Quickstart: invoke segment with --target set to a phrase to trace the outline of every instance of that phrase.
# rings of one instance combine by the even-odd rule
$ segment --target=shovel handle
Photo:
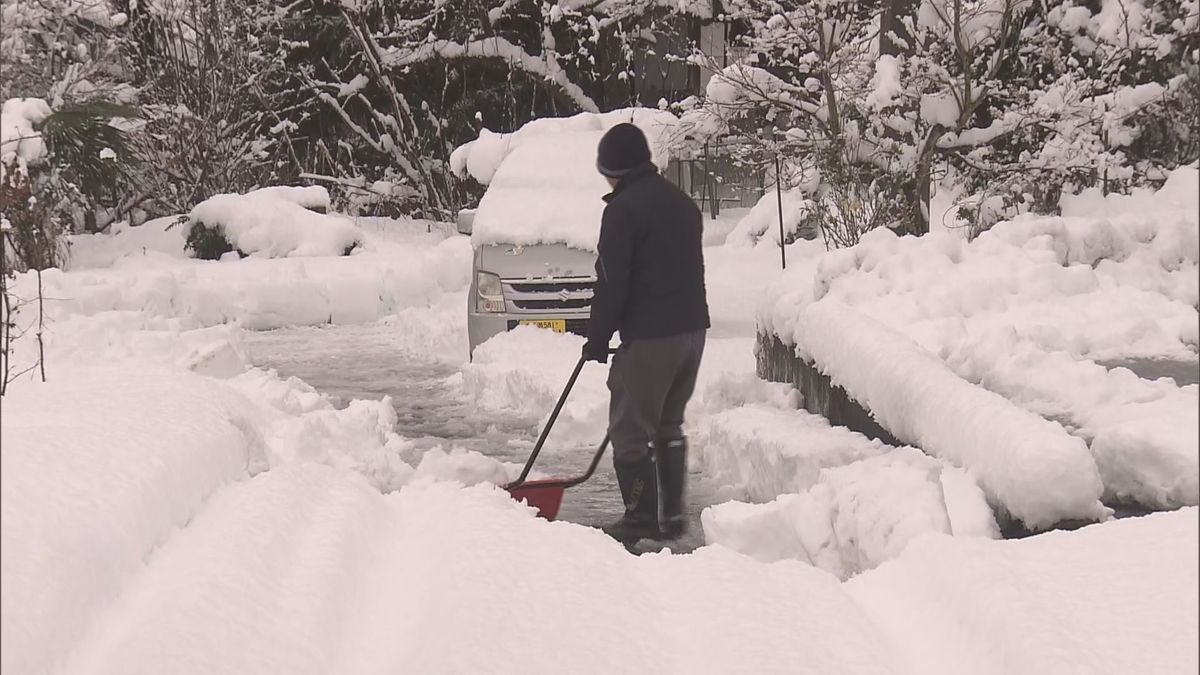
[[[513,488],[519,486],[525,482],[534,465],[547,437],[578,378],[587,360],[586,356],[581,355],[554,408],[518,478],[506,487]],[[590,470],[577,482],[583,482],[593,473],[609,441],[607,433],[599,451],[594,458]],[[617,350],[610,347],[609,354],[616,354]]]

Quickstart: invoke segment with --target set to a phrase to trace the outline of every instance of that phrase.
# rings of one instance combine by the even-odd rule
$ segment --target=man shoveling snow
[[[705,293],[701,213],[689,197],[657,172],[645,134],[633,124],[619,124],[608,131],[599,142],[597,168],[613,187],[602,218],[596,266],[596,280],[584,357],[602,363],[607,362],[611,335],[619,330],[622,344],[615,354],[607,382],[611,393],[609,420],[614,466],[625,506],[624,516],[603,530],[628,545],[642,539],[676,538],[685,531],[684,496],[687,471],[687,446],[682,427],[684,410],[693,392],[710,321]]]

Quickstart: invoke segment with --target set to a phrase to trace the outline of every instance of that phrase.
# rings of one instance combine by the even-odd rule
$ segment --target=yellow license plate
[[[553,320],[523,320],[519,321],[519,325],[530,325],[551,330],[558,333],[565,333],[566,329],[566,321],[563,319],[555,319]]]

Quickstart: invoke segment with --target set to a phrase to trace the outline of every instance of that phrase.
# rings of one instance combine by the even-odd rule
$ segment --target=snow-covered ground
[[[3,673],[162,672],[611,672],[615,671],[877,673],[1054,672],[1196,672],[1198,509],[1191,508],[1017,541],[996,541],[985,479],[909,448],[888,448],[798,410],[795,393],[754,378],[756,309],[770,284],[814,279],[822,268],[820,243],[792,244],[786,278],[778,270],[778,249],[710,239],[706,253],[713,326],[690,419],[694,467],[723,485],[723,495],[757,503],[716,506],[704,518],[712,544],[693,553],[633,556],[592,528],[541,521],[496,488],[515,468],[471,451],[430,447],[395,434],[396,408],[388,399],[335,402],[301,381],[249,366],[244,331],[291,325],[374,324],[389,330],[390,348],[449,364],[445,389],[479,415],[537,423],[545,417],[578,355],[581,338],[527,329],[500,335],[466,359],[465,308],[471,254],[468,240],[425,222],[360,221],[364,244],[353,256],[199,261],[182,258],[182,235],[163,220],[111,236],[76,239],[70,270],[48,272],[47,384],[25,375],[5,397],[0,476]],[[554,433],[564,446],[593,444],[604,430],[604,369],[589,365]],[[35,345],[23,339],[17,358],[28,363]],[[16,290],[28,296],[34,280],[25,275]]]

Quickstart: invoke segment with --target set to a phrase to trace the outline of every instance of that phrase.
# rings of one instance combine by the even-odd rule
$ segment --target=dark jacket
[[[607,346],[614,332],[619,331],[623,341],[669,336],[708,328],[710,324],[705,291],[701,213],[689,196],[658,174],[653,165],[648,165],[622,178],[613,192],[605,197],[607,203],[602,220],[596,267],[597,280],[592,301],[588,333],[589,341]]]

